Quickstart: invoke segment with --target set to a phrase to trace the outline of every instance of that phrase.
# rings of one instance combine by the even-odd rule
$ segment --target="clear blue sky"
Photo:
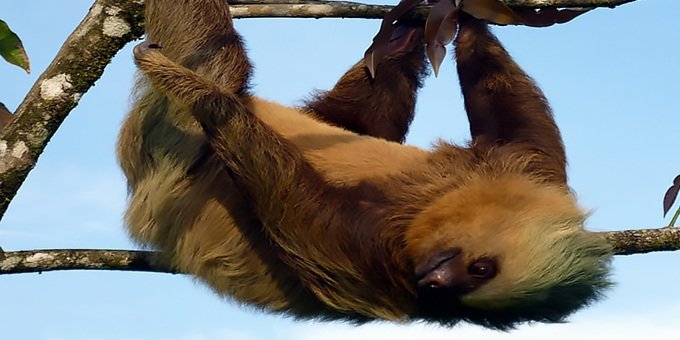
[[[639,1],[612,10],[599,9],[563,26],[542,29],[499,27],[494,30],[517,60],[537,80],[552,103],[568,151],[570,182],[584,206],[594,210],[588,226],[600,230],[664,226],[660,203],[664,192],[680,169],[680,64],[680,30],[677,23],[680,0]],[[465,325],[450,330],[424,325],[399,326],[378,323],[357,328],[341,324],[299,323],[280,317],[242,309],[232,302],[223,301],[187,276],[149,273],[95,272],[69,272],[0,276],[0,339],[363,339],[408,339],[412,338],[471,339],[628,339],[651,338],[668,339],[680,333],[680,252],[617,257],[614,278],[618,283],[605,300],[573,316],[569,324],[525,326],[511,333],[496,333]],[[129,93],[135,71],[129,46],[121,52],[60,128],[0,223],[0,245],[7,250],[46,248],[132,248],[121,223],[126,197],[124,181],[114,158],[114,145],[119,127],[129,105]],[[313,89],[328,89],[349,66],[361,57],[380,23],[375,20],[247,19],[236,23],[246,40],[255,66],[255,91],[262,96],[288,104],[295,103]],[[22,37],[32,62],[33,73],[29,77],[17,68],[0,63],[0,99],[13,111],[86,12],[93,1],[1,0],[0,15]],[[438,79],[430,78],[421,94],[416,118],[407,142],[426,147],[439,136],[461,142],[469,137],[453,63],[447,59]]]

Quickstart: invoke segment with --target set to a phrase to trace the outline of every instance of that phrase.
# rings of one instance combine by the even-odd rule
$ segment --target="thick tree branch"
[[[142,22],[143,6],[140,1],[116,0],[97,0],[81,23],[68,38],[55,58],[34,85],[16,111],[14,119],[0,132],[0,216],[4,215],[7,207],[49,141],[68,114],[76,105],[81,96],[98,80],[114,55],[127,43],[143,35]]]
[[[176,273],[162,258],[159,253],[147,251],[107,250],[41,250],[4,252],[0,248],[0,275],[5,274],[30,273],[60,270],[113,270]],[[671,228],[667,227],[658,229],[632,230],[599,233],[607,238],[613,246],[616,255],[623,255],[640,254],[661,251],[670,251],[680,249],[680,228]]]

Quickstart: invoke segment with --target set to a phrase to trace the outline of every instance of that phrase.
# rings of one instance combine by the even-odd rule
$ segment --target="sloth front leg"
[[[146,30],[146,40],[160,44],[163,48],[163,54],[178,64],[193,70],[202,76],[226,87],[231,91],[239,93],[246,93],[252,69],[240,36],[233,26],[233,21],[228,2],[224,0],[146,0],[145,9]]]
[[[377,191],[366,187],[339,188],[328,185],[291,142],[283,138],[263,123],[248,110],[247,102],[250,98],[243,98],[183,67],[166,58],[153,44],[145,43],[135,48],[135,62],[157,88],[174,100],[187,106],[204,131],[211,147],[232,173],[234,181],[250,200],[268,235],[283,251],[282,258],[300,277],[308,286],[320,289],[330,289],[337,286],[327,282],[328,278],[347,276],[343,281],[351,282],[355,271],[349,253],[355,254],[372,250],[359,247],[359,242],[352,242],[347,231],[366,230],[365,226],[378,226],[385,217],[380,215],[381,209],[374,208],[378,201],[374,196]],[[322,233],[329,242],[323,243],[308,242],[307,234]],[[317,258],[321,254],[333,254],[333,260],[316,262],[300,261],[305,258]],[[342,244],[335,240],[346,240]],[[321,296],[324,292],[314,291]]]
[[[372,78],[363,59],[346,72],[331,90],[319,93],[312,99],[306,102],[305,108],[326,122],[358,133],[397,142],[403,142],[413,119],[417,92],[421,88],[423,78],[428,74],[425,59],[422,23],[413,23],[403,22],[398,24],[388,51],[389,55],[378,66],[376,77]]]
[[[540,88],[534,82],[514,61],[489,29],[487,23],[462,12],[459,21],[459,30],[455,45],[458,75],[470,124],[470,129],[475,145],[482,147],[507,145],[525,150],[538,156],[538,166],[550,181],[560,184],[566,184],[566,157],[559,131],[553,119],[550,107]]]

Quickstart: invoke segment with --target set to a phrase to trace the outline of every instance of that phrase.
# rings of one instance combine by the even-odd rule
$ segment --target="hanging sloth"
[[[598,298],[609,283],[610,246],[597,235],[582,230],[586,213],[578,207],[566,183],[564,147],[543,93],[503,49],[484,23],[461,13],[454,53],[473,140],[465,147],[442,142],[427,150],[401,144],[412,120],[416,93],[426,75],[422,31],[416,24],[401,23],[374,80],[362,61],[350,69],[330,91],[318,94],[302,108],[287,107],[255,97],[247,86],[252,69],[225,0],[146,1],[147,42],[135,47],[135,60],[141,72],[135,103],[123,126],[118,143],[118,158],[128,181],[130,200],[125,220],[132,237],[142,244],[160,250],[179,271],[192,274],[221,294],[245,305],[297,317],[361,322],[376,319],[403,321],[428,320],[450,325],[462,320],[503,330],[525,321],[557,322]]]

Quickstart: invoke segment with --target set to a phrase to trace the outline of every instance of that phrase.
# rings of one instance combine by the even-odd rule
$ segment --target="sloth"
[[[134,241],[160,251],[176,270],[193,275],[221,295],[248,306],[301,319],[346,320],[359,323],[379,319],[403,322],[426,320],[449,326],[464,321],[496,329],[508,329],[524,321],[560,322],[576,310],[598,299],[609,285],[610,247],[604,239],[583,229],[586,213],[578,206],[566,182],[564,146],[549,107],[540,89],[517,65],[490,32],[486,23],[461,13],[455,47],[457,69],[473,139],[464,147],[441,141],[428,150],[402,144],[413,116],[416,93],[426,75],[422,28],[413,23],[401,23],[374,79],[361,61],[350,69],[330,91],[318,93],[301,107],[287,107],[255,97],[248,86],[252,69],[225,0],[146,1],[147,40],[133,50],[140,73],[134,105],[120,132],[117,153],[131,193],[124,221]]]

